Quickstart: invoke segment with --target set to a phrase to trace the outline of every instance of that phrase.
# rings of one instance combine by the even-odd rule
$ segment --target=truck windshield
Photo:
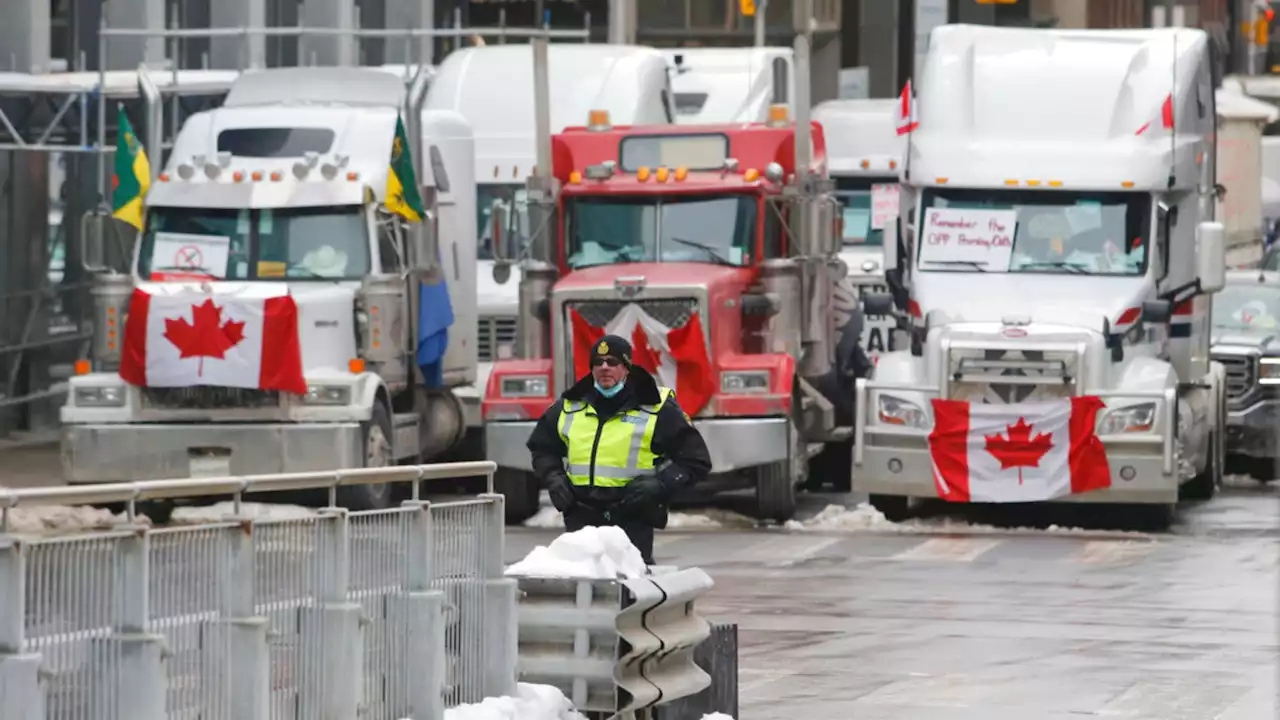
[[[527,192],[523,184],[490,184],[477,186],[477,202],[478,260],[493,260],[491,215],[494,200],[501,201],[507,208],[511,226],[509,227],[511,247],[522,252],[526,249],[529,239],[529,230]]]
[[[883,227],[887,220],[885,203],[890,200],[895,218],[897,203],[897,178],[844,178],[836,178],[836,197],[842,207],[842,244],[847,247],[880,247],[883,243]]]
[[[359,279],[369,272],[369,246],[365,217],[360,206],[310,208],[262,209],[151,208],[137,258],[139,277],[151,281],[228,280],[272,280],[282,278],[305,280]]]
[[[732,196],[579,198],[566,202],[566,235],[568,239],[568,264],[573,268],[628,262],[699,262],[733,266],[746,266],[752,263],[757,223],[757,198],[745,195]]]
[[[1280,321],[1280,288],[1251,282],[1247,284],[1229,284],[1213,296],[1212,309],[1212,322],[1215,329],[1240,331],[1255,330],[1272,330],[1277,328]]]
[[[929,189],[924,192],[918,229],[918,265],[922,270],[946,272],[1000,272],[1140,276],[1146,271],[1148,238],[1152,220],[1150,195],[1138,192],[1082,192],[1043,190]]]

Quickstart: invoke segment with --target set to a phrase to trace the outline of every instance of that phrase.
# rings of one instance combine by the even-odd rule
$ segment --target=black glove
[[[661,500],[665,503],[669,503],[679,492],[692,485],[692,478],[681,466],[668,460],[659,464],[656,470],[656,477],[660,483],[662,488]]]
[[[664,490],[662,482],[655,475],[647,475],[636,478],[627,484],[621,497],[612,510],[617,514],[622,515],[639,516],[646,510],[664,503]]]
[[[567,476],[562,472],[554,472],[547,477],[547,485],[548,493],[555,509],[564,514],[576,504],[576,498],[573,492],[572,486]]]

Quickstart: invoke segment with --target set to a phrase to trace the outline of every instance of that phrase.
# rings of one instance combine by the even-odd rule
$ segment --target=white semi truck
[[[1042,401],[1093,396],[1105,403],[1094,428],[1107,459],[1103,490],[1055,494],[1041,499],[1132,504],[1136,523],[1166,525],[1179,497],[1210,497],[1222,480],[1225,371],[1209,358],[1211,297],[1224,285],[1223,230],[1214,215],[1214,77],[1208,36],[1200,30],[1055,31],[950,25],[933,30],[918,98],[919,126],[909,137],[902,184],[901,235],[885,242],[885,265],[892,294],[865,297],[869,315],[895,308],[911,335],[910,346],[881,356],[872,380],[858,382],[854,487],[890,518],[907,516],[914,498],[957,497],[949,479],[991,464],[967,444],[951,455],[930,440],[937,428],[934,399],[957,400],[979,417],[992,412],[1021,417]],[[984,487],[970,501],[1018,494],[1016,487]],[[937,452],[977,464],[942,467]]]
[[[790,109],[794,98],[794,50],[786,47],[747,47],[743,48],[684,48],[662,50],[669,63],[676,124],[685,125],[769,121],[770,106],[785,105]]]
[[[505,205],[516,219],[513,247],[523,247],[530,235],[524,187],[536,164],[533,59],[529,44],[473,46],[450,54],[434,72],[426,103],[427,111],[451,110],[460,114],[473,128],[476,148],[474,170],[477,186],[478,261],[475,274],[478,291],[478,381],[475,387],[483,389],[494,360],[516,357],[519,269],[513,278],[495,278],[490,216],[495,200]],[[666,59],[654,49],[639,46],[565,43],[548,45],[548,67],[552,133],[583,123],[592,110],[606,112],[616,125],[665,124],[674,120]],[[479,401],[468,392],[468,404]]]
[[[813,109],[813,118],[823,126],[828,144],[828,166],[841,207],[842,246],[841,257],[847,267],[855,292],[886,292],[881,264],[884,229],[897,220],[899,200],[899,177],[905,140],[897,133],[895,121],[896,100],[876,99],[845,99],[822,102]],[[890,316],[866,316],[864,320],[862,341],[864,352],[875,361],[883,352],[896,350],[893,330],[897,322]]]
[[[234,82],[223,107],[189,117],[146,199],[145,231],[138,237],[128,273],[101,270],[94,275],[95,333],[92,357],[79,368],[62,411],[64,477],[70,484],[197,476],[219,476],[377,466],[440,456],[461,442],[466,427],[459,391],[475,382],[475,195],[472,131],[458,113],[421,110],[424,86],[417,83],[407,96],[404,81],[380,70],[348,68],[292,68],[247,73]],[[219,315],[256,298],[290,298],[296,309],[296,344],[304,386],[291,393],[269,388],[268,361],[287,364],[294,324],[262,321],[255,339],[254,320]],[[397,139],[397,118],[403,116],[425,202],[423,222],[408,224],[387,211],[385,191],[393,149],[408,151]],[[342,488],[341,502],[351,508],[382,508],[395,502],[388,485]],[[159,326],[155,308],[175,298],[197,297],[190,308]],[[447,350],[434,349],[429,373],[418,350],[448,325]],[[441,317],[444,281],[455,322]],[[128,316],[144,296],[149,316]],[[204,320],[196,316],[199,298],[209,301]],[[101,257],[102,249],[90,241],[85,257]],[[418,322],[422,316],[440,320],[429,328]]]

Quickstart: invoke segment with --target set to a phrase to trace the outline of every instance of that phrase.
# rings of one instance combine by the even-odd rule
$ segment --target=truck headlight
[[[1280,358],[1262,358],[1259,364],[1259,384],[1264,385],[1280,385]]]
[[[880,394],[877,399],[878,405],[878,416],[881,423],[921,429],[925,429],[928,424],[928,420],[920,405],[889,395]]]
[[[767,393],[770,388],[770,375],[768,370],[754,370],[750,371],[730,371],[721,373],[721,392],[727,394],[744,394]]]
[[[547,378],[543,376],[509,376],[501,378],[501,397],[508,398],[545,397],[549,395]]]
[[[339,406],[350,404],[351,390],[350,386],[318,385],[309,385],[306,393],[303,397],[303,403],[308,405]]]
[[[1128,433],[1150,432],[1154,428],[1157,407],[1156,403],[1151,402],[1114,409],[1103,415],[1097,430],[1098,435],[1112,435]]]
[[[125,403],[125,387],[79,387],[75,389],[74,402],[76,406],[87,407],[122,407]]]

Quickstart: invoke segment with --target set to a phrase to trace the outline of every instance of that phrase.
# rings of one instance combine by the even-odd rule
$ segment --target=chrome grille
[[[280,391],[239,388],[215,387],[187,387],[185,388],[141,388],[142,404],[146,409],[176,410],[252,409],[278,406],[280,402]]]
[[[694,298],[665,298],[636,301],[646,313],[662,324],[673,329],[684,326],[698,309],[698,300]],[[567,303],[567,307],[579,313],[588,324],[602,329],[627,305],[634,301],[620,300],[593,300]]]
[[[1079,358],[1075,353],[1061,351],[953,348],[949,360],[949,399],[965,400],[981,404],[1007,404],[1041,401],[1069,397],[1073,394],[1079,366]],[[1001,382],[997,379],[1008,378],[1008,382]]]
[[[489,316],[480,318],[478,322],[477,349],[479,361],[484,362],[491,362],[496,359],[498,345],[507,343],[514,344],[516,340],[517,328],[517,319],[513,316]]]
[[[1211,359],[1222,364],[1225,368],[1227,388],[1227,400],[1236,400],[1247,394],[1253,387],[1256,380],[1256,360],[1250,357],[1235,355],[1213,355]]]

